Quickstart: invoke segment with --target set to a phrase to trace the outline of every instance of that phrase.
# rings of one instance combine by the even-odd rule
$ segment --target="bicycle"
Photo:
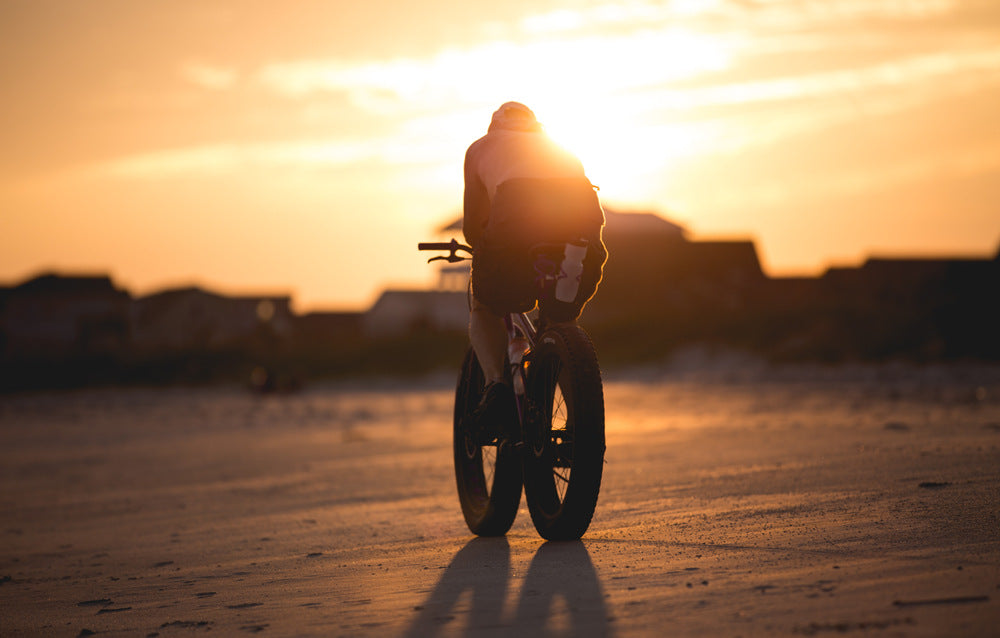
[[[576,322],[550,323],[540,311],[537,328],[527,313],[510,313],[504,318],[508,333],[507,379],[515,389],[520,440],[514,441],[498,436],[485,440],[477,437],[468,417],[478,405],[484,389],[484,375],[472,347],[466,353],[457,385],[453,421],[453,451],[457,486],[463,514],[470,531],[479,536],[496,536],[507,534],[518,512],[523,487],[532,521],[538,533],[547,540],[578,540],[588,529],[597,505],[604,465],[605,437],[603,386],[595,349],[589,336]],[[541,300],[554,294],[556,283],[566,275],[560,268],[564,244],[543,244],[533,248]],[[419,243],[419,251],[447,250],[450,254],[429,259],[428,263],[442,259],[451,263],[471,259],[473,249],[452,239],[449,243]]]

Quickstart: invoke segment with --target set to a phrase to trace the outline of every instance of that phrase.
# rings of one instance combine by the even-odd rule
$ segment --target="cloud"
[[[524,43],[498,41],[463,50],[446,50],[428,58],[407,58],[351,65],[337,60],[318,60],[266,65],[257,73],[257,81],[266,88],[291,98],[304,98],[321,92],[344,92],[361,101],[376,96],[396,99],[410,106],[464,105],[481,102],[484,95],[491,95],[506,87],[515,87],[527,94],[573,91],[583,99],[597,88],[604,92],[626,90],[656,85],[726,68],[731,60],[725,42],[702,34],[668,29],[656,31],[649,30],[622,36],[591,36],[565,40],[538,40]]]
[[[583,8],[554,10],[527,16],[520,21],[520,30],[529,35],[553,35],[595,30],[648,28],[660,25],[688,22],[687,26],[703,25],[708,21],[725,22],[742,27],[768,25],[773,27],[792,26],[797,29],[835,26],[876,18],[889,20],[928,19],[954,11],[958,5],[958,0],[769,0],[765,2],[749,3],[739,0],[673,0],[668,2],[647,2],[639,1],[599,4]]]
[[[975,176],[1000,174],[1000,148],[985,145],[963,149],[947,155],[935,154],[902,158],[891,164],[874,168],[864,163],[851,167],[845,167],[837,172],[815,174],[808,180],[769,179],[746,185],[739,189],[720,189],[701,199],[702,207],[728,211],[775,208],[794,202],[812,202],[913,186],[933,180],[958,180]]]
[[[772,0],[752,9],[748,13],[755,13],[777,23],[812,24],[850,22],[874,18],[895,20],[932,18],[955,10],[959,0]],[[731,1],[730,6],[738,4]]]
[[[238,73],[235,69],[221,67],[195,62],[188,62],[181,66],[179,72],[182,78],[200,87],[215,90],[222,90],[230,88],[235,85],[238,79]]]
[[[719,106],[737,106],[757,103],[818,98],[837,96],[866,98],[872,92],[882,89],[901,89],[909,87],[933,86],[938,93],[946,93],[951,85],[961,84],[962,78],[971,76],[978,82],[994,82],[1000,80],[1000,45],[988,48],[961,52],[947,52],[912,56],[859,68],[810,73],[767,80],[731,83],[705,87],[678,90],[670,89],[649,96],[650,100],[673,109],[690,110]]]
[[[859,107],[869,114],[899,112],[919,106],[927,100],[1000,81],[1000,46],[981,50],[915,56],[856,69],[846,69],[764,80],[680,89],[669,87],[670,69],[648,79],[641,71],[622,73],[607,90],[588,99],[574,94],[561,96],[546,89],[540,74],[532,105],[558,138],[560,132],[582,141],[574,150],[595,158],[590,164],[599,165],[602,148],[614,148],[618,137],[621,146],[646,150],[643,161],[651,171],[686,158],[716,153],[738,153],[857,118]],[[261,80],[290,95],[335,90],[351,93],[356,103],[404,116],[399,123],[369,137],[241,144],[213,144],[132,155],[101,165],[99,172],[121,178],[161,178],[189,174],[207,175],[259,168],[340,168],[367,161],[387,166],[452,163],[472,136],[484,129],[488,110],[505,98],[474,82],[458,87],[446,80],[461,67],[508,54],[521,55],[515,47],[500,47],[468,57],[452,53],[439,55],[422,66],[417,60],[367,64],[355,67],[310,63],[266,67],[261,73]],[[813,105],[770,118],[745,107],[774,105],[805,100]]]
[[[258,169],[268,171],[284,169],[335,169],[370,162],[388,166],[419,163],[435,156],[434,151],[418,144],[400,144],[398,139],[387,136],[355,141],[336,140],[316,140],[248,144],[225,143],[143,153],[123,157],[100,165],[91,171],[92,175],[132,178],[157,179],[181,177],[191,175],[210,176]]]
[[[264,65],[252,77],[262,87],[286,98],[304,100],[324,94],[345,95],[357,109],[388,116],[422,116],[425,112],[487,107],[516,95],[524,101],[585,108],[598,94],[603,102],[616,95],[629,95],[647,103],[657,99],[659,111],[787,100],[899,86],[971,72],[989,73],[997,68],[997,48],[969,51],[945,42],[939,51],[920,51],[917,44],[891,30],[891,21],[868,31],[868,58],[882,54],[884,62],[860,68],[846,67],[848,58],[840,55],[838,69],[753,81],[752,59],[759,73],[767,70],[769,60],[787,63],[789,55],[807,52],[828,68],[848,35],[856,44],[860,31],[835,33],[812,27],[833,22],[852,23],[872,17],[892,19],[927,19],[956,9],[956,0],[773,0],[753,7],[729,0],[682,0],[668,3],[631,2],[596,5],[582,9],[565,9],[528,16],[521,21],[522,39],[493,40],[471,48],[443,50],[433,56],[350,62],[340,59],[315,59]],[[736,19],[745,14],[797,28],[778,32]],[[721,72],[728,72],[729,80],[704,88],[678,88],[679,81],[701,79],[721,81]],[[684,17],[710,15],[727,18],[709,26]]]
[[[538,14],[523,21],[524,41],[498,40],[463,49],[447,49],[430,56],[360,61],[317,59],[265,64],[242,78],[237,71],[193,61],[181,67],[183,77],[204,88],[224,89],[243,79],[291,101],[320,104],[328,96],[346,97],[353,109],[378,125],[369,137],[251,144],[214,144],[128,156],[102,166],[103,171],[119,177],[143,177],[228,171],[256,167],[337,167],[365,161],[391,165],[449,165],[475,133],[481,132],[491,109],[508,98],[529,102],[553,134],[564,133],[562,140],[585,140],[577,150],[590,143],[592,157],[608,156],[617,136],[634,149],[646,148],[655,167],[698,155],[740,152],[839,123],[864,111],[897,112],[974,85],[1000,81],[1000,45],[983,45],[977,49],[953,47],[927,52],[904,43],[879,63],[758,79],[745,64],[749,54],[783,55],[781,49],[767,49],[776,39],[749,30],[737,38],[724,31],[701,31],[678,26],[676,15],[699,16],[749,11],[741,2],[692,0],[665,4],[625,3]],[[951,10],[952,0],[833,0],[822,3],[774,0],[753,11],[810,15],[816,20],[853,19],[874,15],[922,17]],[[548,33],[580,31],[602,25],[631,25],[630,30],[552,38]],[[783,109],[780,117],[766,116],[771,107]],[[789,111],[787,107],[796,101],[807,107]],[[745,115],[752,105],[757,115]]]

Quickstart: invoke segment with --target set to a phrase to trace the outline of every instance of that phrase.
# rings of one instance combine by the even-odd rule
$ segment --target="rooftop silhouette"
[[[683,228],[655,214],[608,211],[604,236],[610,255],[600,289],[580,319],[600,344],[607,363],[622,364],[662,357],[683,345],[705,343],[749,350],[774,359],[873,360],[897,357],[925,360],[965,358],[1000,360],[1000,307],[994,295],[1000,288],[1000,253],[982,257],[872,257],[856,267],[834,267],[817,277],[768,277],[761,266],[752,240],[691,240]],[[160,382],[242,379],[267,371],[272,387],[282,375],[288,385],[297,385],[303,377],[424,370],[465,349],[467,264],[443,266],[437,288],[385,291],[367,312],[295,314],[288,296],[228,296],[189,286],[137,297],[116,286],[109,276],[46,273],[0,290],[0,389],[71,386],[98,383]],[[438,229],[443,236],[457,236],[461,222]]]

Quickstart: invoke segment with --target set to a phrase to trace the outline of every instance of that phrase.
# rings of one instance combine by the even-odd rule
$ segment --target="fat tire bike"
[[[586,532],[594,514],[601,485],[605,451],[605,432],[603,386],[595,348],[589,336],[575,321],[558,323],[546,321],[544,297],[552,294],[557,280],[565,275],[558,267],[563,244],[547,244],[534,247],[535,261],[557,266],[539,278],[539,298],[543,303],[535,327],[528,313],[511,313],[504,318],[508,333],[507,379],[515,390],[518,420],[513,429],[520,437],[496,436],[485,441],[472,425],[470,417],[481,401],[486,380],[472,347],[467,350],[457,382],[453,420],[453,450],[456,482],[463,515],[470,530],[478,536],[500,536],[511,528],[520,507],[522,485],[534,528],[546,540],[576,540]],[[472,258],[472,248],[452,240],[448,243],[419,243],[418,250],[449,250],[448,255],[428,259],[456,262]],[[470,256],[457,255],[461,250]]]

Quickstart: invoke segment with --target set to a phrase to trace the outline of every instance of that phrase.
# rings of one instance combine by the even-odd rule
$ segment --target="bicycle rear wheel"
[[[469,416],[479,403],[484,387],[484,376],[474,352],[471,348],[467,352],[457,386],[454,414],[453,449],[457,487],[464,517],[470,530],[479,536],[498,536],[506,533],[516,517],[521,498],[522,478],[519,455],[511,446],[479,445],[467,426]]]
[[[587,334],[576,324],[559,324],[546,329],[538,338],[538,344],[530,356],[528,384],[529,414],[526,426],[524,459],[524,487],[532,520],[539,534],[549,540],[568,540],[580,538],[588,528],[595,510],[602,479],[605,445],[603,388],[595,350]]]

